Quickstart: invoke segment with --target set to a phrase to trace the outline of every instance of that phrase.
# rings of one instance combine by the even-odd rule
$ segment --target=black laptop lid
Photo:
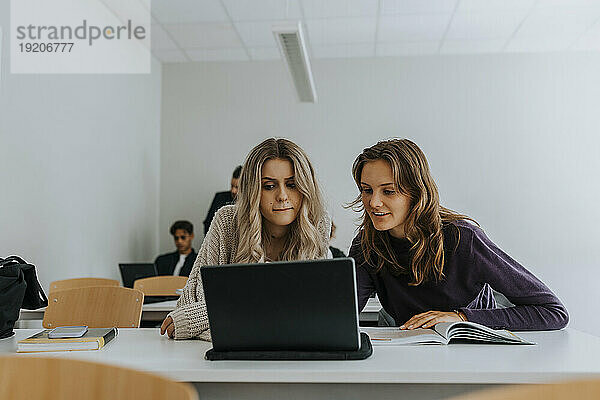
[[[360,345],[354,260],[349,257],[326,260],[209,266],[202,267],[201,271],[214,351],[245,350],[357,350]]]
[[[124,287],[132,288],[135,280],[148,277],[157,276],[157,271],[155,265],[152,263],[120,263],[119,266]]]

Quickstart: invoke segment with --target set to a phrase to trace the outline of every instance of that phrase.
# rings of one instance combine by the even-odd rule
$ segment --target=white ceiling
[[[271,29],[272,25],[289,21],[301,21],[306,31],[311,58],[340,58],[448,54],[568,51],[600,51],[600,0],[151,0],[153,22],[151,35],[153,54],[163,62],[271,60],[280,58]]]

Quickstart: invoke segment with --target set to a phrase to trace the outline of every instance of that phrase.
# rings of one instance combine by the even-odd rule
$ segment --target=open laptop
[[[149,277],[157,276],[157,269],[153,263],[120,263],[119,267],[124,287],[133,288],[134,281],[138,279]]]
[[[354,260],[350,258],[338,258],[325,260],[208,266],[201,268],[201,272],[214,351],[249,350],[267,351],[272,350],[291,350],[322,351],[355,350],[360,349],[360,340]]]
[[[151,263],[120,263],[119,266],[124,287],[133,288],[135,280],[158,275],[155,264]],[[144,295],[144,304],[155,303],[179,299],[179,295],[175,296],[154,296]]]

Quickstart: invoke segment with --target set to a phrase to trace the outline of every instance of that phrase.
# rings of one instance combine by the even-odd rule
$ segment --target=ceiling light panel
[[[292,25],[281,25],[273,27],[273,33],[278,46],[289,73],[299,99],[302,102],[317,102],[317,96],[303,30],[300,22]]]

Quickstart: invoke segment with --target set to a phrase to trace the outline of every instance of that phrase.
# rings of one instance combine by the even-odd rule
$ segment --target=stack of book
[[[17,352],[44,352],[65,351],[88,350],[97,350],[101,348],[117,336],[118,332],[117,328],[90,328],[82,337],[72,338],[64,338],[54,339],[48,338],[48,333],[52,330],[44,330],[26,339],[22,340],[17,343]]]

